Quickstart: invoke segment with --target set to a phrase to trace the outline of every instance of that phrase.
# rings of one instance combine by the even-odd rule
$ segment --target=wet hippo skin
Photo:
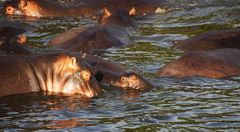
[[[137,11],[136,10],[135,8],[131,8],[129,11],[121,9],[118,9],[113,12],[111,12],[106,8],[103,9],[103,14],[99,19],[99,23],[101,23],[103,25],[116,25],[128,27],[137,27],[137,23],[135,19],[131,16],[135,16]]]
[[[26,31],[24,27],[17,23],[5,20],[1,20],[3,21],[0,21],[0,50],[2,51],[1,54],[31,54],[31,52],[25,44],[26,42],[26,38],[24,34],[22,34]]]
[[[154,13],[156,9],[164,3],[165,3],[165,0],[130,0],[132,1],[126,0],[98,0],[80,1],[77,3],[73,5],[64,6],[55,2],[53,2],[50,0],[12,0],[4,3],[4,10],[5,14],[10,15],[21,15],[37,17],[51,17],[72,16],[87,16],[87,17],[96,15],[99,11],[99,10],[103,8],[107,8],[113,11],[120,8],[128,10],[135,6],[139,14],[150,13]]]
[[[107,8],[112,11],[116,11],[114,10],[119,9],[129,10],[133,7],[135,7],[137,11],[137,14],[140,15],[148,13],[155,13],[158,8],[167,4],[167,1],[165,0],[81,0],[80,2],[84,5],[96,5],[100,8]]]
[[[99,82],[124,89],[131,89],[143,91],[153,88],[153,86],[146,80],[142,77],[136,73],[132,72],[129,72],[121,65],[113,63],[92,55],[87,55],[85,58],[86,62],[91,65],[91,68],[92,66],[96,78]]]
[[[99,57],[89,54],[81,53],[77,52],[59,51],[54,50],[46,51],[42,51],[41,49],[40,53],[42,54],[53,53],[53,52],[60,53],[58,52],[70,54],[80,60],[84,60],[80,62],[85,62],[85,63],[80,65],[85,65],[93,74],[97,81],[101,83],[102,84],[110,85],[111,86],[115,86],[121,89],[129,89],[143,91],[153,88],[153,86],[145,79],[136,73],[132,72],[128,72],[126,68],[123,66],[119,64],[114,63],[110,61],[105,60]]]
[[[72,56],[60,53],[55,54],[34,55],[30,56],[4,56],[0,58],[0,75],[1,73],[0,80],[0,96],[4,96],[6,95],[33,92],[43,91],[49,94],[62,94],[66,95],[79,94],[83,95],[87,97],[92,97],[96,96],[101,93],[101,89],[98,83],[92,75],[92,74],[79,60]]]
[[[26,29],[22,26],[21,25],[21,24],[13,22],[6,20],[1,20],[0,23],[0,40],[3,41],[8,39],[14,36],[16,36],[24,33],[25,31],[26,33]],[[23,41],[22,45],[24,43]]]
[[[240,49],[240,29],[229,29],[227,30],[220,30],[207,32],[190,38],[182,41],[180,41],[174,46],[177,50],[178,49],[185,51],[190,51],[207,50],[211,50],[225,48],[235,48]]]
[[[19,15],[35,17],[61,17],[65,16],[82,17],[92,17],[97,14],[98,10],[98,9],[93,7],[89,7],[86,5],[73,5],[65,6],[53,1],[49,0],[12,0],[4,3],[4,13],[7,15]]]
[[[130,33],[128,30],[128,26],[132,23],[134,23],[132,19],[129,15],[129,14],[124,11],[121,10],[116,12],[107,16],[109,17],[107,19],[105,16],[103,25],[91,27],[85,29],[81,28],[74,29],[61,34],[60,34],[49,41],[49,46],[54,48],[67,50],[72,51],[81,51],[90,53],[93,51],[101,49],[106,49],[112,47],[118,47],[123,46],[129,44],[133,43],[132,42],[130,38]],[[121,16],[119,17],[114,17],[116,16]],[[130,21],[131,23],[127,23]],[[124,20],[121,19],[124,18]],[[126,15],[128,16],[123,16]]]
[[[53,48],[62,49],[72,51],[81,51],[90,53],[93,51],[101,49],[105,49],[115,46],[113,47],[118,47],[123,46],[129,44],[133,43],[132,42],[129,37],[128,31],[127,31],[123,28],[119,27],[103,26],[95,26],[97,27],[92,27],[85,29],[87,30],[79,29],[74,29],[61,34],[60,34],[49,41],[49,46]]]
[[[167,64],[162,68],[158,71],[159,76],[163,77],[167,76],[174,77],[178,77],[182,78],[183,77],[200,76],[212,78],[222,78],[227,77],[236,76],[240,75],[240,50],[234,49],[217,49],[219,50],[202,51],[198,51],[186,53],[181,57],[178,59]]]

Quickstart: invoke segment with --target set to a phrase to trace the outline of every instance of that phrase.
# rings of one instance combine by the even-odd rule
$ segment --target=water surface
[[[201,33],[217,29],[227,29],[240,27],[240,1],[236,0],[197,0],[193,1],[183,0],[170,0],[171,4],[168,12],[164,14],[157,14],[138,19],[139,27],[133,37],[136,44],[121,48],[112,48],[99,54],[102,58],[125,65],[128,69],[137,72],[154,84],[155,88],[149,92],[139,93],[131,91],[108,90],[101,97],[93,99],[86,99],[76,95],[71,97],[53,96],[48,96],[38,93],[8,96],[0,99],[0,130],[17,131],[45,131],[47,130],[60,131],[137,131],[141,132],[150,131],[236,131],[240,130],[240,78],[236,77],[227,80],[196,77],[180,79],[172,78],[161,78],[156,76],[156,71],[167,63],[179,57],[182,53],[171,48],[174,42],[178,40],[182,40]],[[47,43],[51,38],[59,33],[66,31],[75,27],[83,27],[97,25],[95,21],[88,19],[75,18],[53,19],[39,19],[38,21],[16,17],[8,19],[15,21],[19,21],[30,27],[30,31],[26,33],[29,39],[29,43],[32,48],[48,48]]]

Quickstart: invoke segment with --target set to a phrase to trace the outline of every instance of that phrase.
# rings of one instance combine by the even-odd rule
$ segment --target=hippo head
[[[136,14],[136,9],[134,8],[130,9],[132,10],[127,11],[120,9],[118,9],[112,13],[106,8],[104,8],[103,11],[103,15],[100,17],[99,22],[104,25],[108,25],[113,24],[122,26],[135,27],[137,26],[135,25],[137,25],[135,21],[132,17],[133,16]]]
[[[111,85],[123,88],[124,89],[131,89],[143,91],[153,88],[153,86],[142,77],[137,74],[133,72],[129,72],[131,73],[126,73],[122,74],[120,78],[115,81],[111,82]]]
[[[0,23],[0,41],[5,41],[9,40],[16,42],[20,44],[25,44],[27,39],[25,35],[22,33],[26,32],[26,27],[23,26],[19,23],[13,22],[6,20],[1,20]]]
[[[39,9],[37,3],[36,5],[35,1],[23,0],[13,0],[9,1],[6,1],[3,5],[4,14],[9,15],[23,15],[36,17],[40,17],[38,10]]]
[[[22,26],[18,23],[13,22],[5,20],[1,20],[3,21],[0,21],[0,50],[3,50],[7,52],[7,53],[16,54],[30,54],[30,51],[25,44],[27,40],[26,36],[23,34],[26,30],[25,27]]]
[[[11,1],[7,1],[3,3],[3,10],[4,14],[9,15],[18,15],[22,14],[20,11],[19,6],[20,0],[13,0]]]
[[[87,69],[86,65],[85,67],[83,62],[78,62],[80,61],[75,58],[65,54],[51,54],[53,55],[48,55],[39,59],[33,63],[33,67],[39,82],[41,90],[45,91],[48,93],[61,93],[69,95],[76,94],[80,94],[88,97],[92,97],[96,96],[100,93],[102,92],[100,86],[93,76],[89,69]],[[47,64],[45,63],[47,60]]]

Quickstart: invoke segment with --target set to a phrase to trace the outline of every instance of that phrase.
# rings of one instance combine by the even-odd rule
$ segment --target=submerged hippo
[[[136,13],[139,15],[141,15],[149,13],[159,13],[159,9],[165,5],[167,4],[167,0],[81,0],[80,3],[82,3],[84,5],[97,5],[97,7],[102,8],[107,8],[111,10],[112,11],[114,11],[118,9],[130,10],[133,6],[134,7],[136,8],[138,12]]]
[[[198,51],[186,53],[181,57],[178,59],[165,65],[164,67],[159,70],[158,74],[162,77],[166,76],[177,77],[183,77],[200,76],[212,78],[220,78],[227,77],[236,76],[240,75],[240,50],[234,49],[217,49],[219,50],[199,51]]]
[[[56,53],[58,54],[31,55],[33,56],[4,56],[0,58],[0,75],[1,73],[0,80],[0,96],[4,96],[6,95],[33,92],[43,91],[50,94],[67,94],[65,95],[80,94],[89,97],[93,97],[101,93],[101,89],[98,83],[92,75],[92,73],[78,60],[76,58],[66,54]]]
[[[111,12],[106,8],[103,9],[103,14],[99,19],[99,23],[101,23],[103,25],[116,25],[130,27],[136,27],[137,25],[136,21],[135,20],[132,16],[135,16],[136,14],[136,10],[134,7],[128,11],[120,9],[117,10],[112,13],[113,12]]]
[[[104,8],[108,8],[112,10],[112,11],[116,9],[124,9],[128,10],[132,8],[132,7],[136,7],[139,13],[143,14],[148,13],[153,13],[157,11],[157,9],[165,3],[165,0],[130,0],[132,1],[126,0],[84,0],[80,1],[77,3],[73,5],[64,6],[58,3],[54,2],[50,0],[12,0],[4,3],[4,13],[8,15],[20,15],[36,17],[51,17],[72,16],[88,16],[86,17],[96,16],[99,12],[100,9]]]
[[[240,49],[240,29],[230,29],[226,30],[222,30],[212,31],[198,35],[182,41],[179,41],[175,46],[175,48],[185,51],[190,51],[207,50],[211,50],[225,48],[235,48]]]
[[[101,49],[106,49],[114,46],[116,47],[123,46],[127,44],[131,44],[132,42],[130,39],[128,32],[123,28],[119,27],[98,26],[97,26],[95,27],[91,27],[84,30],[81,28],[74,29],[61,34],[60,34],[49,41],[48,45],[53,48],[62,49],[72,51],[81,51],[90,53],[93,51]]]
[[[27,30],[24,27],[17,23],[5,20],[1,20],[3,21],[0,21],[0,50],[6,54],[29,54],[32,52],[24,45],[26,42],[26,37],[23,33]]]
[[[6,1],[4,4],[4,13],[7,15],[19,15],[35,17],[61,17],[65,16],[82,17],[93,17],[98,14],[98,9],[93,6],[89,7],[85,5],[73,5],[65,6],[53,1],[49,0],[13,0],[9,1]]]
[[[113,86],[114,86],[125,89],[131,89],[143,91],[151,89],[153,87],[149,82],[139,75],[133,72],[129,72],[122,66],[118,64],[115,64],[109,61],[104,60],[98,57],[91,55],[87,55],[85,58],[86,62],[91,65],[91,68],[92,66],[96,78],[99,82]]]
[[[125,67],[119,64],[116,64],[110,61],[105,60],[96,56],[89,54],[85,54],[77,52],[70,52],[57,50],[43,51],[42,50],[38,52],[45,54],[50,52],[50,53],[54,52],[58,53],[60,52],[70,54],[80,60],[84,59],[83,60],[82,62],[86,62],[85,64],[81,64],[87,66],[93,74],[97,81],[101,83],[102,84],[110,85],[111,86],[115,86],[119,88],[126,89],[130,89],[142,91],[148,90],[154,87],[146,80],[142,77],[136,73],[132,72],[128,72]]]
[[[26,29],[22,26],[21,25],[21,24],[13,22],[6,20],[1,20],[0,23],[0,39],[1,41],[5,41],[12,37],[18,36],[19,39],[16,41],[20,43],[20,44],[24,44],[26,42],[26,38],[24,34],[22,33],[26,32]]]
[[[59,35],[55,37],[51,40],[48,43],[50,47],[67,50],[72,51],[81,51],[90,53],[95,50],[111,48],[112,47],[118,47],[123,46],[129,44],[133,43],[132,42],[130,38],[130,34],[127,27],[125,26],[130,26],[128,22],[130,21],[132,22],[132,18],[128,16],[131,12],[131,10],[130,9],[129,14],[124,11],[119,11],[115,12],[109,16],[107,17],[111,20],[108,20],[105,16],[103,25],[99,26],[90,27],[85,29],[79,28],[68,31]],[[121,20],[121,18],[124,18],[124,20]],[[120,25],[119,22],[123,22]],[[120,17],[115,17],[116,16],[122,16]],[[110,17],[113,15],[114,17]],[[128,15],[126,16],[124,17],[124,15]]]

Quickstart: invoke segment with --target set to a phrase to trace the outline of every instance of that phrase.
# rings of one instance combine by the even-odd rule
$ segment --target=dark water
[[[72,131],[137,131],[141,132],[150,131],[180,131],[184,132],[189,131],[240,131],[240,78],[236,77],[228,80],[203,78],[197,77],[181,79],[167,78],[160,78],[155,75],[156,71],[166,63],[181,56],[181,52],[171,49],[172,43],[177,40],[181,40],[200,33],[216,29],[224,29],[240,27],[240,1],[236,0],[196,0],[192,1],[182,0],[170,0],[172,8],[165,14],[158,14],[138,20],[140,26],[133,37],[137,44],[117,49],[113,48],[103,52],[102,57],[124,65],[129,69],[137,72],[146,78],[155,85],[155,88],[149,92],[139,93],[128,91],[109,90],[100,97],[95,99],[87,99],[77,96],[68,97],[56,96],[46,96],[41,93],[17,95],[6,97],[0,99],[0,131]],[[59,33],[75,27],[96,25],[96,22],[86,19],[77,19],[69,18],[53,20],[45,19],[34,21],[30,19],[26,20],[21,18],[10,18],[15,21],[19,21],[31,27],[27,34],[31,47],[36,48],[47,48],[46,44],[52,37]]]

